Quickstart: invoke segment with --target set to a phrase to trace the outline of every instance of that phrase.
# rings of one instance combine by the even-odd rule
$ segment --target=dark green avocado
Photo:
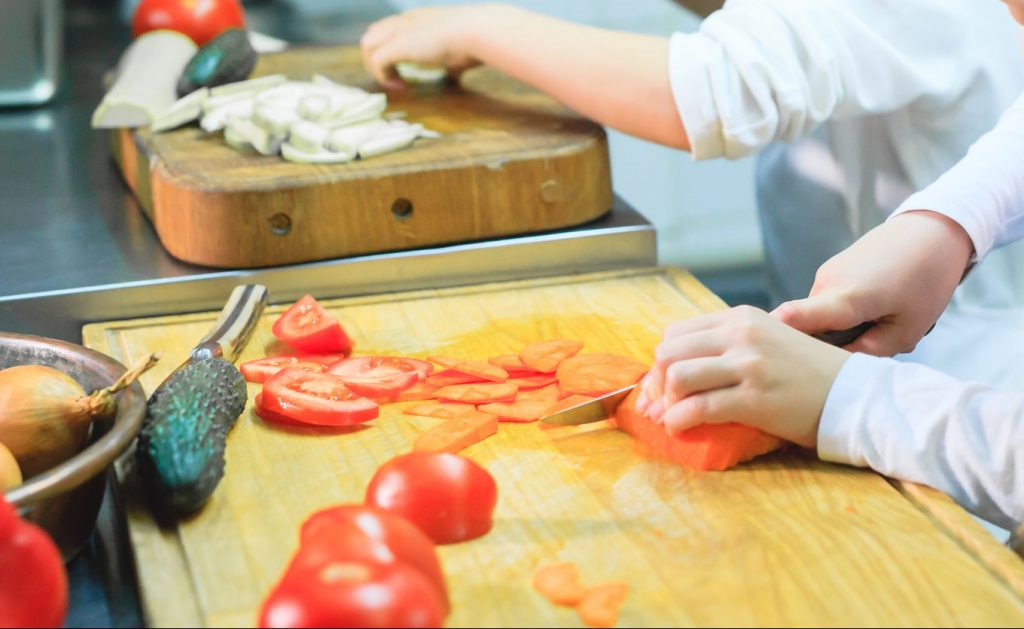
[[[183,515],[197,511],[206,503],[224,473],[224,452],[227,435],[246,406],[247,392],[244,378],[235,366],[222,358],[211,358],[183,366],[155,391],[149,400],[136,451],[138,469],[152,498],[160,509],[173,515]]]
[[[257,61],[257,54],[250,44],[247,31],[240,29],[229,29],[200,48],[188,62],[177,84],[178,97],[182,97],[201,87],[214,87],[225,84],[245,80],[250,75]]]

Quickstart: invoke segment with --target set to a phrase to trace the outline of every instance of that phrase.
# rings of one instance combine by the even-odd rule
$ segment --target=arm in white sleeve
[[[975,63],[963,24],[972,14],[965,3],[936,3],[931,0],[906,0],[883,4],[858,0],[809,1],[805,0],[729,0],[722,9],[709,16],[694,34],[675,33],[670,40],[669,77],[675,103],[688,134],[694,158],[701,159],[723,156],[733,158],[745,156],[776,140],[790,141],[803,136],[828,119],[895,111],[921,99],[948,102],[969,87]]]
[[[1024,97],[1020,97],[1004,114],[994,129],[978,140],[963,159],[931,185],[908,198],[892,216],[911,210],[930,210],[947,216],[962,225],[974,243],[977,260],[981,260],[991,249],[1024,237]]]
[[[856,353],[849,358],[838,375],[826,401],[818,431],[818,454],[824,460],[869,467],[887,476],[922,483],[943,491],[971,512],[1011,530],[1024,520],[1024,394],[998,391],[985,385],[963,382],[923,366]]]

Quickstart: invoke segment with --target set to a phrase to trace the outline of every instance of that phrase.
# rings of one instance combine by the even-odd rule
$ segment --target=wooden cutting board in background
[[[446,626],[582,626],[573,610],[552,606],[530,587],[536,566],[554,560],[575,560],[590,583],[621,579],[631,586],[619,626],[1018,626],[1024,623],[1024,569],[1018,560],[940,493],[922,489],[911,496],[871,471],[827,464],[792,449],[722,473],[698,473],[646,458],[630,437],[602,422],[580,427],[542,429],[539,424],[501,424],[498,434],[462,452],[488,468],[500,488],[494,530],[476,541],[439,547],[454,607]],[[405,404],[386,405],[367,429],[340,435],[315,429],[286,430],[263,423],[247,408],[228,438],[226,475],[203,512],[170,528],[158,527],[131,481],[126,485],[127,515],[147,624],[154,626],[252,626],[261,602],[296,549],[299,524],[313,511],[335,504],[360,501],[370,477],[381,463],[408,450],[417,435],[440,420],[402,415]],[[515,352],[531,341],[559,337],[584,340],[585,350],[614,352],[649,361],[667,322],[722,308],[724,304],[686,273],[665,268],[629,271],[324,301],[357,341],[356,354],[442,355],[479,358]],[[216,312],[86,325],[84,343],[128,363],[149,351],[163,351],[163,361],[142,378],[151,392],[214,322]],[[270,307],[240,360],[257,359],[276,346],[269,328],[284,306]],[[249,384],[250,400],[261,387]]]
[[[420,138],[409,149],[339,165],[290,164],[279,157],[240,153],[225,144],[221,133],[208,135],[194,124],[169,132],[151,135],[147,129],[116,131],[112,149],[123,174],[148,214],[164,247],[177,258],[201,265],[236,268],[275,265],[545,231],[581,224],[607,213],[612,203],[607,140],[602,127],[573,113],[546,96],[492,69],[480,68],[463,75],[461,86],[415,87],[402,94],[389,94],[388,112],[406,112],[406,119],[444,134],[438,139]],[[283,73],[296,80],[308,80],[314,72],[373,91],[378,89],[363,68],[358,47],[306,47],[261,57],[253,76]]]

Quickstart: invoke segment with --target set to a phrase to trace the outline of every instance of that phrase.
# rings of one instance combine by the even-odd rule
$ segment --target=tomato
[[[339,322],[324,309],[312,296],[307,294],[286,310],[274,323],[272,329],[274,335],[282,341],[301,351],[316,353],[328,353],[333,352],[350,353],[354,344]]]
[[[142,0],[135,11],[132,22],[132,29],[134,37],[153,30],[166,29],[172,30],[188,35],[199,47],[231,28],[245,28],[244,10],[238,0]]]
[[[367,488],[365,503],[399,513],[418,526],[437,544],[446,544],[469,540],[483,535],[491,529],[497,498],[497,485],[487,470],[470,459],[452,453],[419,451],[402,455],[388,461],[378,469]]]
[[[387,378],[398,374],[415,373],[417,380],[424,380],[433,370],[433,365],[429,362],[413,358],[389,356],[360,356],[346,359],[337,363],[330,368],[327,372],[345,378],[350,377],[368,379],[378,379]]]
[[[4,499],[0,492],[0,627],[58,627],[63,626],[68,605],[68,581],[63,560],[57,546],[45,531],[34,524],[19,518],[13,506]]]
[[[262,391],[261,404],[266,410],[288,417],[302,423],[318,425],[339,426],[360,423],[376,418],[380,407],[373,401],[352,392],[340,378],[324,373],[314,373],[298,368],[286,368],[267,380]]]
[[[266,409],[262,402],[262,393],[257,393],[255,397],[254,407],[253,409],[257,416],[267,422],[276,424],[292,426],[307,426],[309,425],[276,412]]]
[[[269,357],[246,362],[239,365],[240,370],[246,380],[253,383],[262,383],[281,370],[287,367],[301,368],[307,371],[316,372],[325,371],[328,366],[343,359],[343,356],[328,354],[319,355],[313,354],[305,355],[286,355]]]
[[[439,560],[432,541],[415,525],[397,514],[368,505],[341,505],[316,512],[303,523],[300,534],[301,550],[293,561],[293,566],[311,566],[338,559],[363,563],[405,563],[417,569],[427,577],[440,593],[446,612],[448,603],[447,588]]]
[[[293,566],[263,602],[259,619],[259,627],[441,627],[445,614],[438,590],[423,573],[410,565],[401,563],[383,564],[335,560],[316,567]]]
[[[404,391],[417,383],[416,373],[405,373],[378,379],[370,378],[342,377],[343,382],[354,392],[374,400],[391,400],[396,398]]]

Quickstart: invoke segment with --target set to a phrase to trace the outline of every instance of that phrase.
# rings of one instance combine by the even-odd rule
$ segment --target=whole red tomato
[[[63,625],[68,605],[68,588],[67,577],[61,554],[52,539],[38,526],[20,519],[12,506],[0,495],[0,627],[59,627]]]
[[[486,469],[469,459],[452,453],[423,451],[404,454],[389,461],[378,469],[367,488],[366,503],[400,514],[418,526],[437,544],[446,544],[469,540],[484,535],[491,529],[497,498],[496,483]]]
[[[244,11],[238,0],[141,0],[134,14],[132,22],[133,36],[137,37],[142,34],[154,30],[167,29],[183,33],[189,37],[200,47],[229,28],[245,28]]]
[[[305,521],[300,531],[300,549],[288,570],[320,566],[340,559],[353,562],[389,564],[404,563],[420,571],[438,589],[446,613],[448,609],[447,587],[434,544],[418,527],[399,515],[376,507],[365,505],[342,505],[317,511]]]
[[[292,567],[263,603],[259,619],[259,627],[441,627],[445,615],[440,596],[435,586],[418,570],[406,563],[382,564],[334,561],[315,568]]]

